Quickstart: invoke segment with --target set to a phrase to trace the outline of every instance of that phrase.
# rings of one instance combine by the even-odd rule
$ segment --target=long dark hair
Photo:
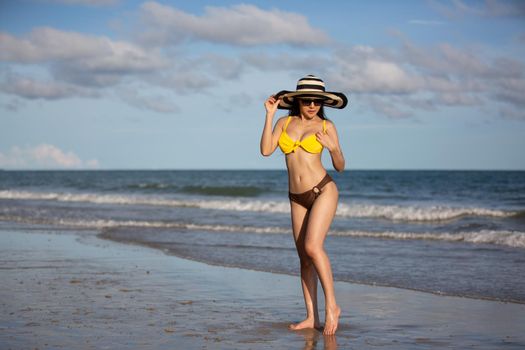
[[[292,106],[288,115],[291,116],[300,116],[299,98],[294,98]],[[322,104],[319,111],[317,114],[321,119],[326,120],[327,120],[327,118],[324,112],[324,107]]]

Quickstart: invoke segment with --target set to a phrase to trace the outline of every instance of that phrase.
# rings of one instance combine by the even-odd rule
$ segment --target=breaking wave
[[[222,232],[268,234],[291,234],[291,229],[287,227],[269,226],[263,227],[236,225],[222,225],[198,224],[170,221],[120,220],[94,219],[44,218],[10,215],[0,215],[0,220],[7,221],[13,221],[37,224],[57,225],[71,227],[91,229],[100,229],[117,227],[148,228],[192,230],[211,232]],[[525,248],[525,232],[502,230],[482,230],[471,232],[438,233],[426,232],[404,232],[386,231],[382,232],[351,230],[331,230],[328,235],[399,240],[423,240],[457,242],[465,242],[479,244],[490,244],[507,246],[517,248]]]
[[[82,202],[100,204],[131,205],[144,205],[178,207],[191,207],[204,209],[277,213],[289,213],[290,209],[287,201],[240,199],[176,199],[157,196],[123,195],[109,194],[39,192],[4,190],[0,192],[0,199],[33,200],[41,200],[65,202]],[[499,210],[475,207],[427,206],[375,205],[339,203],[336,215],[340,217],[355,218],[376,218],[397,221],[420,221],[418,222],[452,220],[467,216],[506,217],[519,216],[523,212]]]

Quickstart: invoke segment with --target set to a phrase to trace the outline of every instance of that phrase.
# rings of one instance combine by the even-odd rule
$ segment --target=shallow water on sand
[[[374,287],[345,283],[336,283],[337,300],[343,311],[336,337],[324,337],[315,330],[292,332],[287,330],[288,323],[297,321],[305,314],[298,277],[205,265],[165,255],[158,251],[97,239],[91,231],[72,232],[8,228],[0,231],[0,277],[3,282],[0,292],[0,343],[5,348],[100,349],[108,348],[208,349],[365,349],[383,347],[390,349],[456,349],[461,348],[484,349],[521,349],[525,344],[522,326],[525,322],[525,305],[451,297],[445,297],[393,288]],[[324,317],[321,297],[320,316]]]

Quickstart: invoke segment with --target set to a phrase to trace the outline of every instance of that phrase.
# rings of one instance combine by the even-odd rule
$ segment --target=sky
[[[408,0],[404,1],[135,1],[113,0],[0,0],[0,169],[285,169],[285,156],[278,150],[270,157],[260,156],[259,143],[265,117],[264,100],[279,90],[295,90],[297,80],[311,73],[324,79],[328,91],[344,92],[350,101],[345,110],[326,109],[327,117],[335,123],[348,169],[428,169],[525,170],[525,1]],[[332,170],[328,152],[323,153],[323,164]],[[281,110],[274,120],[287,113]]]

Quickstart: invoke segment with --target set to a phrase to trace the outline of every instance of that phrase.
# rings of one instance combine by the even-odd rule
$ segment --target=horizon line
[[[37,169],[39,168],[29,169],[0,169],[0,172],[19,171],[94,171],[92,172],[99,171],[286,171],[286,168],[105,168],[101,169],[83,168],[45,168]],[[518,168],[514,169],[494,168],[496,169],[469,168],[389,168],[352,168],[343,170],[343,172],[354,171],[525,171],[525,168],[521,169]],[[335,172],[335,169],[327,169],[327,171]]]

